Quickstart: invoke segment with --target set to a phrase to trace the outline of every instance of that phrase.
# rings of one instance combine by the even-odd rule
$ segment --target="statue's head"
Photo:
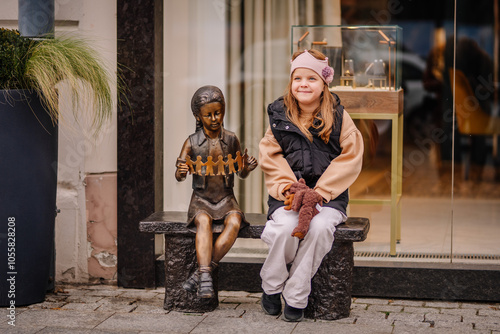
[[[195,92],[192,98],[191,103],[191,107],[193,114],[197,121],[196,128],[197,131],[205,126],[201,118],[202,108],[208,105],[213,103],[214,105],[218,103],[220,106],[220,111],[222,112],[221,123],[225,113],[225,101],[224,96],[222,92],[219,88],[215,86],[208,85],[200,88]]]

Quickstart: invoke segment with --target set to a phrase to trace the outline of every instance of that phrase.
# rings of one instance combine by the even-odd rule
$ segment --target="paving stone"
[[[353,303],[358,304],[356,303],[367,304],[386,305],[390,304],[389,303],[389,300],[385,299],[371,298],[357,298],[353,300]]]
[[[129,304],[109,303],[103,303],[95,310],[98,312],[108,312],[127,313],[131,312],[134,310],[139,306],[135,304]]]
[[[170,311],[163,309],[163,307],[159,307],[154,305],[144,304],[140,305],[137,305],[137,307],[131,311],[134,313],[140,313],[159,314],[166,314],[170,312]]]
[[[423,323],[424,319],[424,315],[425,314],[400,312],[401,313],[391,313],[387,318],[390,322],[394,322],[396,321],[399,323],[414,324]]]
[[[67,303],[60,309],[64,310],[83,311],[90,312],[94,311],[102,305],[98,303]]]
[[[351,304],[351,310],[366,310],[368,306],[368,304],[361,304],[355,303],[357,304]]]
[[[32,334],[37,333],[44,328],[44,326],[40,326],[34,325],[35,326],[22,325],[16,324],[16,326],[9,325],[6,323],[2,323],[4,324],[0,324],[0,333],[5,334],[9,334],[13,333],[20,334]]]
[[[357,320],[362,319],[381,321],[386,319],[386,315],[384,313],[380,312],[373,312],[361,310],[352,310],[350,314],[351,317],[355,317]]]
[[[45,298],[45,302],[61,302],[66,300],[68,296],[69,295],[63,295],[51,294],[47,294]]]
[[[476,323],[474,326],[475,329],[488,330],[493,330],[500,331],[500,324],[484,323]]]
[[[126,290],[125,288],[119,287],[115,285],[107,284],[83,284],[79,286],[80,289],[93,290]]]
[[[436,313],[436,314],[440,313],[440,310],[436,308],[424,307],[404,307],[404,312],[411,313],[427,314]]]
[[[60,288],[62,289],[57,289],[57,295],[72,295],[70,296],[85,295],[88,291],[89,290],[78,288]]]
[[[118,297],[127,298],[142,300],[151,299],[155,298],[158,294],[157,292],[153,291],[144,290],[140,290],[138,291],[127,291],[119,295],[121,296]]]
[[[293,331],[293,334],[327,333],[344,334],[388,334],[393,332],[393,327],[389,325],[373,325],[369,326],[360,324],[350,325],[337,323],[335,321],[328,323],[318,323],[314,322],[310,323],[305,323],[303,322],[299,323]]]
[[[368,311],[373,312],[383,312],[398,313],[402,311],[403,310],[403,306],[383,305],[369,305],[367,309]]]
[[[141,331],[147,331],[169,333],[190,333],[194,328],[198,326],[205,316],[189,315],[173,312],[166,314],[150,314],[128,313],[123,313],[115,314],[105,320],[95,328],[99,330],[132,331],[138,330]]]
[[[441,309],[441,314],[459,315],[462,316],[474,316],[477,314],[478,310],[474,309]]]
[[[428,307],[441,308],[459,308],[460,304],[457,302],[448,302],[430,301],[426,301],[424,306]]]
[[[125,292],[117,290],[89,290],[89,292],[85,295],[88,296],[92,296],[111,297],[115,297],[120,296],[120,295],[125,293]]]
[[[36,333],[45,334],[69,334],[67,333],[76,334],[116,334],[119,332],[114,331],[110,331],[88,330],[84,330],[76,328],[66,328],[48,327],[44,328],[44,329]],[[141,332],[137,331],[121,331],[118,333],[129,334],[137,334]]]
[[[470,331],[474,330],[473,329],[473,325],[470,323],[465,323],[459,322],[461,323],[450,322],[442,321],[440,322],[435,322],[433,326],[433,328],[451,328],[459,330]]]
[[[208,316],[201,321],[199,325],[190,332],[192,334],[205,334],[238,333],[258,334],[263,333],[289,334],[297,325],[297,323],[290,323],[273,317],[255,313],[251,313],[243,318],[230,318],[212,317]]]
[[[43,309],[39,310],[27,310],[16,317],[16,328],[18,324],[20,327],[29,326],[35,324],[40,326],[74,328],[79,328],[84,329],[89,328],[93,328],[112,315],[112,313],[108,313],[88,312],[64,310],[47,310]]]
[[[475,303],[462,303],[460,306],[461,308],[466,309],[470,308],[475,309],[494,309],[498,310],[500,309],[499,304]]]
[[[66,301],[56,302],[48,302],[46,301],[44,302],[30,305],[26,308],[31,309],[55,309],[60,308],[67,303]]]
[[[0,308],[0,324],[5,323],[6,323],[11,320],[6,316],[8,316],[12,313],[6,308]],[[15,309],[15,313],[13,315],[16,317],[23,312],[27,311],[28,309],[29,308],[22,308],[18,307]]]
[[[240,318],[244,316],[246,312],[244,311],[246,310],[228,309],[223,309],[217,308],[217,309],[211,312],[209,312],[205,313],[206,317],[225,318]],[[262,315],[264,315],[263,312]]]
[[[336,320],[324,320],[318,319],[312,320],[317,323],[318,323],[322,322],[340,324],[355,324],[357,320],[358,319],[352,316],[350,316],[348,317]]]
[[[390,305],[405,306],[421,307],[425,304],[424,303],[423,301],[403,300],[392,300],[394,301],[390,302]]]
[[[262,294],[262,292],[258,292],[260,293],[250,293],[248,296],[248,297],[261,298]]]
[[[256,301],[253,303],[238,304],[235,309],[240,310],[244,310],[248,312],[252,311],[255,312],[262,312],[263,315],[264,313],[260,304],[260,300],[258,301]],[[230,304],[219,304],[219,309],[221,306],[222,305],[232,305]]]
[[[418,328],[430,328],[431,325],[432,324],[421,321],[416,321],[398,320],[394,320],[392,323],[393,326],[411,327]]]
[[[244,296],[245,297],[234,296],[236,297],[227,297],[223,299],[220,303],[239,303],[237,304],[246,303],[257,303],[258,301],[258,299]]]
[[[103,299],[103,297],[97,296],[77,295],[69,295],[66,300],[67,302],[76,303],[95,303]]]
[[[433,322],[436,324],[442,322],[447,322],[458,323],[462,322],[462,317],[459,315],[438,314],[430,313],[425,315],[425,321],[429,322]]]
[[[500,318],[500,312],[499,310],[487,309],[480,309],[478,313],[479,316],[487,316],[496,317]]]
[[[393,322],[385,318],[381,319],[359,318],[357,318],[355,324],[358,325],[369,325],[380,326],[380,325],[387,326],[391,326]]]
[[[158,299],[163,301],[165,298],[165,294],[164,292],[162,293],[158,293],[154,298],[154,299]]]
[[[219,303],[218,307],[216,308],[220,309],[224,309],[233,310],[237,308],[242,305],[248,305],[248,304],[230,303]]]
[[[474,328],[481,329],[485,329],[500,330],[500,320],[498,317],[476,316],[474,317],[464,317],[463,320],[465,322],[474,324]]]
[[[154,298],[153,299],[141,300],[137,300],[132,303],[128,303],[130,304],[143,305],[149,305],[163,309],[164,303],[164,302],[165,301]]]
[[[393,334],[418,334],[422,333],[427,334],[434,334],[432,333],[441,334],[489,334],[489,332],[478,331],[470,329],[452,328],[435,328],[423,327],[401,326],[395,326]]]
[[[219,297],[245,297],[249,296],[249,293],[245,291],[230,291],[222,290],[224,291],[219,291]],[[259,294],[258,296],[260,299],[261,294]]]
[[[394,327],[393,334],[414,334],[427,333],[431,333],[432,329],[433,328],[429,328],[429,325],[425,326],[426,325],[420,326],[413,326],[405,324],[395,324]]]

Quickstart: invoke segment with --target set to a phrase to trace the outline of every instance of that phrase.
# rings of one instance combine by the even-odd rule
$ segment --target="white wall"
[[[59,160],[57,206],[61,211],[56,218],[55,240],[56,244],[56,281],[86,282],[88,278],[87,262],[89,250],[87,240],[87,230],[84,180],[87,173],[117,172],[117,151],[116,110],[111,122],[105,127],[98,138],[91,138],[90,132],[80,129],[72,118],[71,103],[67,103],[68,99],[61,85],[61,112],[65,117],[59,128]],[[56,34],[75,32],[89,39],[96,47],[108,65],[113,71],[116,67],[116,0],[55,0]],[[2,0],[0,14],[0,27],[11,28],[17,28],[18,0]]]
[[[164,0],[164,134],[164,209],[187,211],[192,190],[190,177],[183,182],[177,182],[174,176],[175,172],[175,163],[184,142],[190,134],[194,133],[196,123],[191,111],[190,104],[192,96],[199,87],[210,84],[217,86],[226,94],[226,32],[225,1],[187,0],[188,1]]]

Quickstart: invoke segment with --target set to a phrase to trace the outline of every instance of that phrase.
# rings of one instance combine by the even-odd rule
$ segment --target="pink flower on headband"
[[[328,84],[333,81],[334,71],[332,67],[327,66],[323,68],[322,71],[321,75],[322,75],[326,83]]]

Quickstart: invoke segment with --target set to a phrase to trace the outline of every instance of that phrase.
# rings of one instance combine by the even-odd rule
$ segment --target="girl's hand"
[[[285,210],[291,210],[295,194],[293,194],[288,191],[287,191],[286,195],[285,193],[286,198],[284,202],[285,206]]]

